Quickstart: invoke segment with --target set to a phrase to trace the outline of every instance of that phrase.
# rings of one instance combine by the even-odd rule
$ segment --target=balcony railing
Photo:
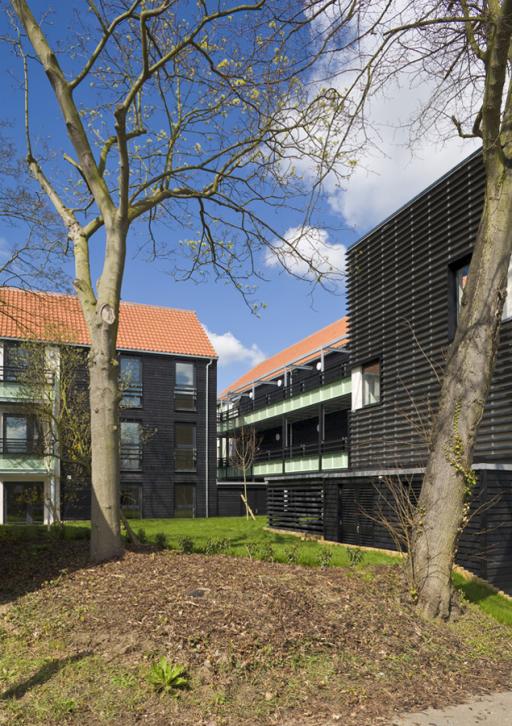
[[[257,394],[251,399],[248,394],[243,396],[237,406],[225,411],[221,411],[218,416],[218,423],[224,423],[236,418],[240,415],[246,414],[276,403],[292,398],[306,392],[312,391],[345,378],[349,375],[349,368],[347,363],[342,363],[322,371],[315,372],[286,386],[273,386],[271,390]],[[263,381],[260,385],[266,385]]]
[[[143,459],[143,449],[141,444],[131,444],[121,443],[120,452],[121,469],[125,471],[140,471]]]
[[[254,458],[255,463],[260,463],[268,461],[285,460],[313,455],[336,452],[348,452],[348,441],[346,436],[336,440],[326,441],[319,444],[318,442],[302,444],[298,444],[284,448],[280,448],[264,450],[259,450],[256,454]],[[234,468],[233,462],[228,458],[222,457],[218,459],[218,469]]]
[[[23,366],[14,366],[0,366],[0,382],[13,383],[25,383],[28,385],[38,385],[31,381],[28,380],[28,368]],[[43,382],[52,384],[54,378],[54,371],[47,369],[43,369],[40,374],[42,376]]]
[[[46,454],[43,442],[39,441],[30,441],[25,439],[13,438],[4,438],[0,440],[0,455],[6,457],[13,456],[20,457],[27,456],[42,456]]]

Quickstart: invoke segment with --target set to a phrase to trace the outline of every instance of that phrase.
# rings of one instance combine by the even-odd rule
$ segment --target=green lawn
[[[129,520],[134,531],[150,544],[158,544],[158,536],[165,539],[165,546],[174,549],[191,551],[206,554],[219,554],[310,566],[329,566],[344,567],[355,566],[360,570],[369,565],[397,565],[398,557],[379,552],[358,550],[338,545],[312,540],[302,540],[295,536],[265,530],[267,518],[262,516],[253,521],[240,517],[222,517],[206,519],[157,519]],[[512,601],[496,593],[483,583],[465,579],[462,575],[454,573],[454,583],[464,598],[473,603],[502,623],[512,626]],[[9,526],[0,526],[0,539],[44,540],[49,536],[58,536],[58,532],[51,533],[43,526]],[[89,522],[70,522],[65,524],[64,539],[77,539],[89,537]]]
[[[157,534],[165,535],[167,546],[174,549],[181,549],[184,545],[182,540],[187,539],[194,552],[213,552],[256,559],[273,559],[278,562],[287,562],[309,566],[327,565],[347,567],[351,564],[348,548],[338,545],[332,545],[314,540],[303,540],[295,536],[273,532],[266,530],[267,518],[261,515],[255,521],[241,517],[219,517],[207,519],[157,519],[129,520],[136,534],[142,530],[149,543],[156,543]],[[382,553],[361,551],[361,565],[396,564],[398,558]]]

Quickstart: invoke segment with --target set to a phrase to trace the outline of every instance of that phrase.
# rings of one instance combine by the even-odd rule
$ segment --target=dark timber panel
[[[218,516],[241,516],[245,515],[245,507],[240,496],[243,494],[243,485],[238,486],[217,484],[218,508]],[[249,505],[255,515],[263,515],[267,513],[267,494],[265,485],[255,486],[248,483],[247,490]]]
[[[484,174],[480,154],[475,154],[348,251],[348,293],[352,365],[358,365],[376,357],[381,357],[382,392],[380,404],[356,411],[351,416],[351,468],[358,469],[423,465],[426,455],[425,438],[429,432],[432,413],[436,409],[439,386],[434,369],[442,370],[453,322],[454,307],[450,287],[451,265],[470,254],[481,216],[484,188]],[[475,461],[512,460],[512,419],[510,412],[512,381],[512,321],[503,324],[493,383],[480,429],[475,452]]]
[[[478,482],[471,504],[469,521],[461,537],[456,560],[459,564],[503,590],[512,593],[512,564],[510,556],[512,549],[512,471],[478,471]],[[384,484],[376,477],[353,477],[336,484],[338,488],[339,503],[336,508],[340,523],[338,541],[357,545],[396,549],[388,530],[378,523],[383,515],[389,521],[396,521]],[[417,496],[421,486],[421,475],[415,475],[403,481],[403,485],[412,487]],[[334,494],[330,494],[329,508],[333,507]],[[332,539],[326,527],[325,536]]]
[[[319,534],[323,534],[323,512],[324,508],[323,499],[323,484],[319,482],[314,483],[306,482],[302,484],[295,481],[289,484],[268,484],[267,495],[267,507],[270,526],[281,529],[289,529]]]

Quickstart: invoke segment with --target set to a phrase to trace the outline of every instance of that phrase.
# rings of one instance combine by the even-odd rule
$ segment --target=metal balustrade
[[[37,440],[33,441],[19,438],[4,438],[0,440],[0,455],[5,457],[8,456],[42,456],[46,454],[43,442]]]
[[[248,394],[244,394],[237,405],[225,411],[218,412],[218,423],[225,423],[245,414],[259,410],[269,405],[293,398],[303,393],[312,391],[345,378],[349,376],[349,367],[347,363],[342,363],[322,371],[316,371],[286,386],[273,386],[271,390],[257,394],[252,399]],[[266,381],[261,381],[259,385],[264,386]]]
[[[339,439],[330,441],[299,444],[277,449],[260,450],[255,454],[254,463],[261,463],[266,461],[285,460],[311,455],[317,455],[326,453],[339,452],[348,452],[348,440],[346,436]],[[234,468],[231,459],[224,457],[218,457],[217,464],[219,469]]]
[[[28,379],[28,375],[30,371],[28,367],[22,366],[16,366],[11,365],[7,366],[0,366],[0,382],[9,383],[25,383],[30,386],[37,385],[37,382]],[[43,378],[43,382],[51,384],[54,380],[54,371],[49,369],[45,369],[40,372]]]
[[[133,444],[121,443],[120,450],[120,455],[121,469],[128,471],[137,471],[141,469],[143,458],[143,447],[139,444]]]

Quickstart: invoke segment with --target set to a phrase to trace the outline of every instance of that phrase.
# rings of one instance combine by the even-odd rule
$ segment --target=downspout
[[[206,495],[205,508],[205,515],[207,519],[209,516],[209,369],[213,362],[213,359],[210,359],[206,367],[206,403],[205,407],[206,411],[206,417],[205,430],[206,434],[205,459],[205,491]]]

